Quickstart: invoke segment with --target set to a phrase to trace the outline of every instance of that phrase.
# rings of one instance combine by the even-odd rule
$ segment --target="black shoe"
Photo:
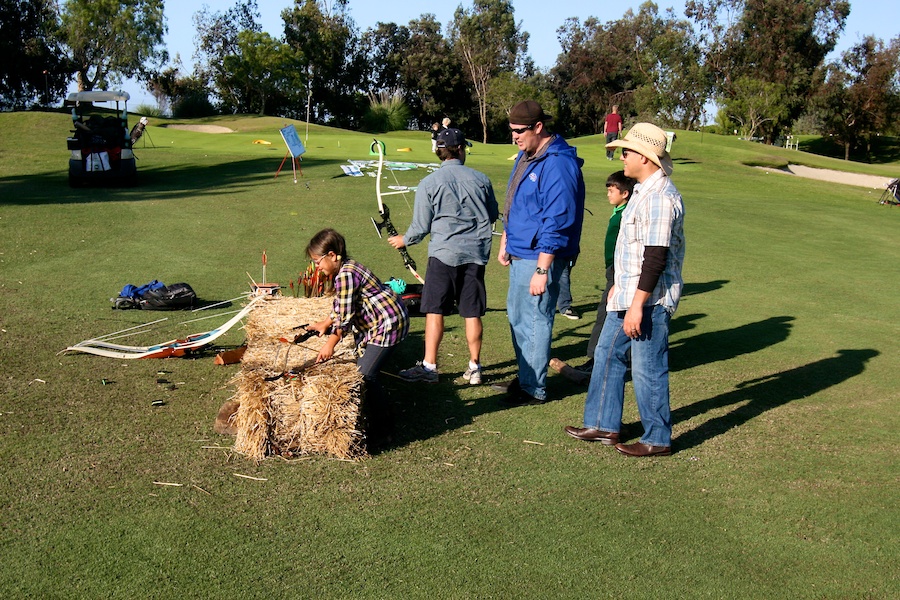
[[[500,382],[493,384],[490,386],[493,390],[502,392],[506,392],[507,394],[514,395],[518,393],[521,389],[518,378],[517,377],[505,382]]]
[[[534,397],[522,390],[519,390],[517,394],[512,394],[500,399],[501,403],[511,406],[539,405],[547,402],[547,400],[542,400]]]
[[[592,373],[594,363],[593,359],[590,359],[583,364],[579,366],[574,367],[574,369],[583,373],[590,374]]]

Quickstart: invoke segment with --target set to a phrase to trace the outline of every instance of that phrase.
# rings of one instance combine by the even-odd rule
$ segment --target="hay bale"
[[[331,311],[331,298],[298,298],[276,297],[263,303],[252,311],[246,325],[247,349],[243,357],[241,371],[230,381],[236,388],[234,399],[241,403],[231,422],[237,431],[234,450],[256,460],[273,455],[289,456],[316,453],[328,454],[343,459],[354,459],[365,455],[365,439],[361,423],[362,377],[356,367],[352,341],[346,337],[337,345],[334,359],[315,365],[315,359],[324,340],[316,336],[300,344],[284,343],[280,338],[293,339],[297,332],[293,327],[322,320]],[[289,378],[279,377],[270,381],[265,380],[286,372],[297,373]]]
[[[220,408],[217,414],[214,424],[214,431],[219,434],[226,435],[236,435],[237,431],[234,426],[233,421],[240,405],[236,400],[227,400]]]

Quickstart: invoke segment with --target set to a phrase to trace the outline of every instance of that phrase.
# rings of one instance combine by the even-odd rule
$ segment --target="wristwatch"
[[[539,266],[535,268],[535,273],[539,275],[546,275],[548,274],[548,270],[540,267]]]

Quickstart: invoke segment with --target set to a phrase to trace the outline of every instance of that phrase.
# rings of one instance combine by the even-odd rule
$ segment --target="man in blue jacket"
[[[507,387],[506,403],[514,405],[543,403],[547,400],[546,383],[556,305],[559,293],[559,279],[568,262],[579,254],[585,195],[585,188],[581,167],[584,161],[577,157],[576,149],[548,129],[546,124],[551,118],[536,101],[528,100],[516,104],[509,113],[509,124],[513,141],[520,149],[508,184],[503,214],[504,229],[497,260],[509,269],[509,285],[507,311],[518,368],[518,375]]]

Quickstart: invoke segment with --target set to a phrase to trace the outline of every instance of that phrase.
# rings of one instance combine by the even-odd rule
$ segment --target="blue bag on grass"
[[[168,286],[154,279],[150,283],[140,286],[135,286],[131,284],[124,286],[118,297],[110,300],[114,303],[113,309],[175,310],[192,308],[197,299],[196,294],[188,283],[179,283]]]

